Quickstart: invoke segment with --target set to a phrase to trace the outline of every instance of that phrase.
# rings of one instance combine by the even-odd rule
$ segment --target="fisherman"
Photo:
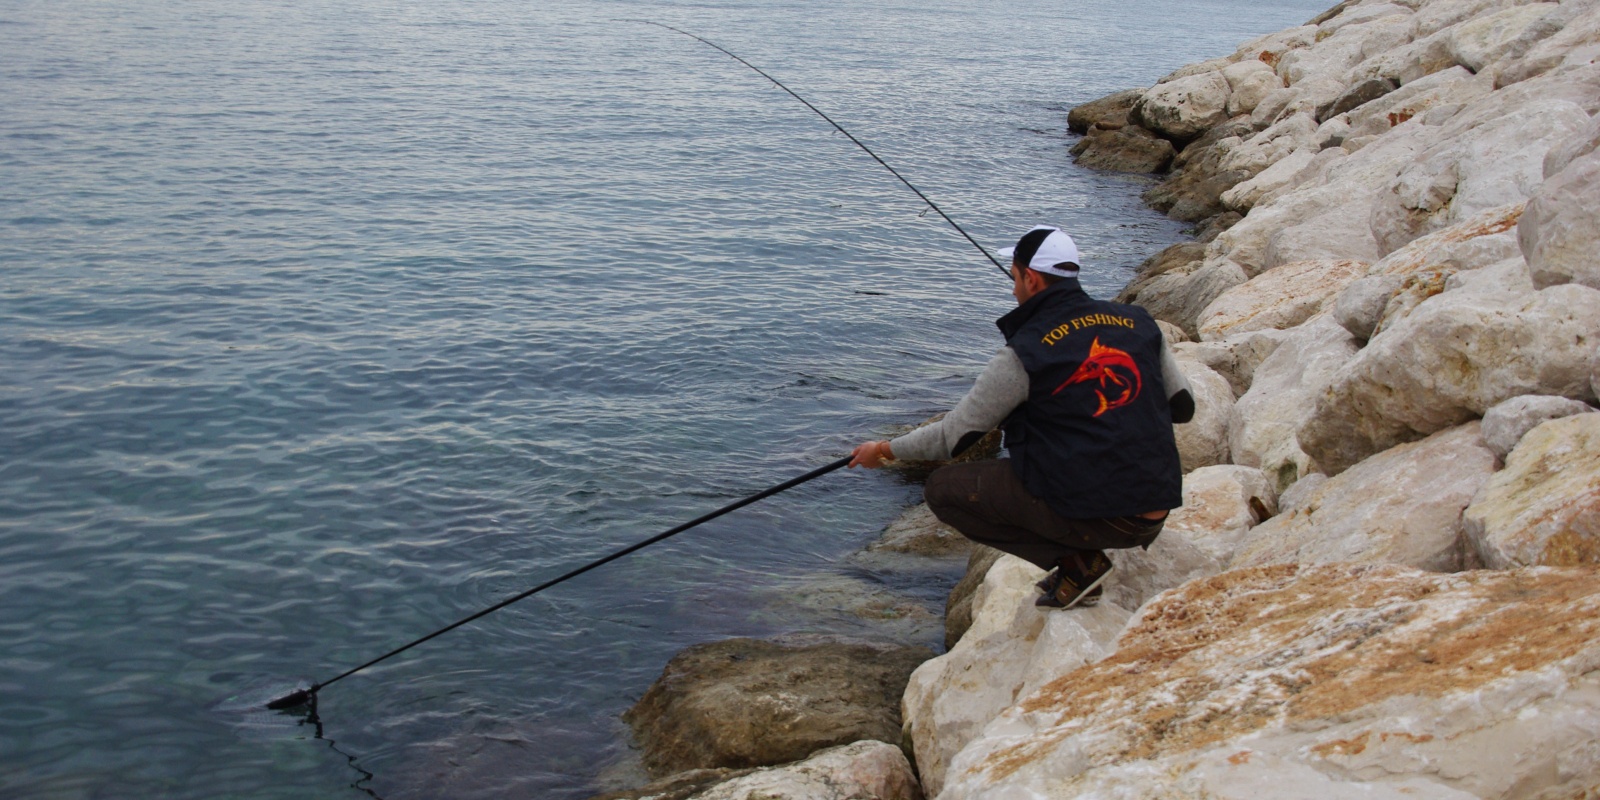
[[[1170,510],[1181,505],[1181,469],[1172,425],[1193,418],[1194,398],[1154,319],[1141,307],[1094,300],[1079,286],[1079,252],[1071,237],[1056,227],[1037,226],[999,254],[1010,259],[1016,308],[996,321],[1006,341],[977,378],[974,386],[943,419],[891,440],[863,442],[854,449],[849,467],[879,468],[887,459],[946,460],[961,454],[998,425],[1010,458],[947,465],[933,472],[925,484],[925,499],[936,516],[971,540],[1022,558],[1047,571],[1036,605],[1060,608],[1097,604],[1113,565],[1104,550],[1148,546],[1156,539]]]

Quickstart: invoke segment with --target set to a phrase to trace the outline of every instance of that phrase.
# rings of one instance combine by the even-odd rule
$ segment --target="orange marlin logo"
[[[1092,343],[1088,357],[1068,379],[1055,389],[1052,395],[1057,394],[1070,385],[1097,379],[1099,386],[1095,393],[1099,399],[1099,408],[1092,416],[1097,417],[1109,410],[1130,404],[1138,396],[1142,386],[1141,374],[1133,358],[1126,352],[1118,349],[1102,346],[1096,337]]]

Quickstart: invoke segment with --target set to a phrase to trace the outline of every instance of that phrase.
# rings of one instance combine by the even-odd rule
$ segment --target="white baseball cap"
[[[1078,250],[1073,239],[1057,227],[1040,225],[1035,227],[1021,237],[1014,247],[1001,248],[997,252],[1000,256],[1010,258],[1013,264],[1021,262],[1027,268],[1043,273],[1063,277],[1078,277],[1080,268]]]

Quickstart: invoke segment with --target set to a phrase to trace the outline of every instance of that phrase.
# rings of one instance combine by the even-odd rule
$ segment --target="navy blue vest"
[[[996,322],[1029,375],[1029,397],[1001,425],[1012,466],[1027,490],[1063,517],[1076,519],[1126,516],[1182,506],[1181,471],[1168,399],[1161,372],[1162,334],[1151,316],[1143,308],[1095,300],[1084,292],[1076,279],[1065,279],[1050,286]]]

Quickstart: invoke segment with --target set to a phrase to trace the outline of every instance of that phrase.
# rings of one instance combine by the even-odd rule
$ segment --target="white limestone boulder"
[[[1306,25],[1263,35],[1238,47],[1230,60],[1235,62],[1252,61],[1259,61],[1274,68],[1282,56],[1290,50],[1308,47],[1315,43],[1318,27],[1314,25]]]
[[[1253,206],[1248,216],[1218,236],[1211,244],[1207,257],[1225,258],[1239,265],[1249,277],[1282,263],[1320,258],[1343,259],[1374,262],[1381,256],[1370,223],[1380,197],[1401,169],[1434,140],[1432,130],[1412,121],[1330,166],[1324,173],[1288,192]]]
[[[1273,351],[1254,371],[1250,388],[1235,404],[1229,426],[1231,454],[1236,464],[1260,468],[1272,477],[1275,488],[1285,488],[1307,473],[1320,471],[1310,455],[1302,449],[1296,434],[1318,410],[1318,397],[1357,351],[1353,338],[1331,315],[1324,313],[1287,332]]]
[[[1183,485],[1183,506],[1169,514],[1159,538],[1146,550],[1137,548],[1108,551],[1116,567],[1107,584],[1106,599],[1124,608],[1137,608],[1156,595],[1194,579],[1212,576],[1225,571],[1250,529],[1276,513],[1276,490],[1263,472],[1253,468],[1231,465],[1216,465],[1186,474]]]
[[[759,769],[716,785],[693,795],[693,800],[836,800],[921,800],[924,796],[909,762],[899,747],[871,740],[821,750],[802,761],[782,766]]]
[[[1518,3],[1505,0],[1431,0],[1422,4],[1416,11],[1411,20],[1413,34],[1420,37],[1429,35],[1461,24],[1483,15],[1496,13],[1500,10]]]
[[[1157,320],[1157,326],[1161,331],[1164,339],[1169,346],[1177,343],[1192,341],[1190,337],[1179,327],[1171,323],[1161,320]]]
[[[1287,186],[1300,171],[1309,165],[1318,152],[1316,148],[1307,145],[1281,158],[1249,180],[1236,185],[1222,194],[1221,199],[1224,205],[1231,210],[1245,214],[1265,196]]]
[[[1008,710],[953,760],[939,800],[1032,800],[1036,798],[1216,798],[1220,800],[1387,800],[1582,797],[1600,781],[1600,570],[1581,568],[1435,574],[1394,566],[1337,564],[1246,569],[1187,584],[1149,603],[1123,635],[1115,655],[1049,683]]]
[[[1221,71],[1228,84],[1229,94],[1225,110],[1229,118],[1250,114],[1269,93],[1283,85],[1271,66],[1255,58],[1231,64]]]
[[[1277,73],[1291,86],[1312,77],[1339,78],[1373,54],[1395,48],[1411,41],[1409,18],[1411,12],[1394,5],[1383,9],[1384,4],[1375,4],[1349,10],[1319,27],[1316,41],[1311,47],[1287,52],[1277,66]],[[1364,12],[1377,12],[1375,16],[1364,16]]]
[[[1256,367],[1270,355],[1288,334],[1279,330],[1249,331],[1218,342],[1188,342],[1174,347],[1175,356],[1180,360],[1191,359],[1205,365],[1226,379],[1236,399],[1249,390]]]
[[[1281,90],[1275,89],[1263,98],[1251,114],[1252,127],[1263,129],[1299,113],[1314,116],[1317,109],[1335,100],[1347,90],[1347,84],[1337,78],[1319,76],[1308,78]]]
[[[1458,64],[1476,73],[1503,54],[1506,45],[1523,33],[1525,29],[1557,7],[1557,2],[1515,6],[1476,17],[1452,28],[1450,39],[1450,52]]]
[[[1197,325],[1199,315],[1209,302],[1230,288],[1245,282],[1249,278],[1238,265],[1226,259],[1209,259],[1196,266],[1178,268],[1154,277],[1139,289],[1132,302],[1146,309],[1159,321],[1165,321],[1176,325],[1191,337],[1198,336]]]
[[[1281,265],[1265,271],[1245,283],[1227,290],[1211,303],[1200,315],[1199,332],[1201,341],[1217,341],[1233,334],[1254,330],[1291,328],[1300,324],[1316,314],[1347,285],[1367,272],[1368,264],[1346,260],[1314,260]]]
[[[1167,138],[1182,141],[1192,140],[1212,127],[1228,119],[1227,110],[1230,86],[1220,70],[1176,79],[1150,88],[1135,103],[1130,117],[1134,122]]]
[[[1368,25],[1379,20],[1397,20],[1409,26],[1411,17],[1416,9],[1402,3],[1374,2],[1364,2],[1352,3],[1341,12],[1319,26],[1318,37],[1326,37],[1345,29]]]
[[[1498,64],[1497,84],[1507,86],[1549,74],[1556,74],[1593,65],[1600,56],[1600,7],[1590,2],[1569,1],[1563,3],[1543,21],[1534,24],[1531,29],[1544,28],[1536,32],[1547,35],[1535,38],[1526,50],[1519,53],[1520,48],[1513,48],[1504,63]]]
[[[1333,312],[1338,323],[1347,330],[1357,342],[1364,345],[1371,337],[1376,329],[1390,300],[1403,288],[1404,280],[1398,276],[1370,275],[1352,282],[1339,294],[1334,304]]]
[[[1439,140],[1399,173],[1379,196],[1371,218],[1372,232],[1382,253],[1386,254],[1423,235],[1463,221],[1480,212],[1527,200],[1543,183],[1542,164],[1546,151],[1555,143],[1570,136],[1589,122],[1589,115],[1581,106],[1564,100],[1534,100],[1510,113],[1483,121],[1463,110],[1466,120],[1454,119],[1440,130]]]
[[[1479,417],[1501,401],[1525,394],[1557,395],[1592,403],[1595,399],[1589,363],[1600,335],[1600,290],[1570,284],[1536,292],[1522,291],[1487,280],[1497,272],[1492,268],[1461,275],[1485,278],[1475,284],[1428,299],[1393,326],[1385,328],[1318,393],[1315,409],[1298,434],[1299,445],[1327,474],[1334,475],[1375,453]],[[1242,451],[1237,439],[1241,427],[1236,418],[1232,426],[1236,461]]]
[[[1404,277],[1398,290],[1389,300],[1381,315],[1373,336],[1380,335],[1410,314],[1422,303],[1447,291],[1461,290],[1499,292],[1505,296],[1526,294],[1534,290],[1527,274],[1526,265],[1520,257],[1514,257],[1495,265],[1468,271],[1460,271],[1452,264],[1441,264],[1429,269],[1420,270]]]
[[[1454,66],[1407,83],[1395,91],[1348,113],[1350,131],[1346,138],[1385,134],[1392,128],[1438,107],[1460,107],[1479,99],[1494,90],[1492,77],[1479,77],[1462,67]]]
[[[1178,365],[1190,385],[1195,404],[1195,412],[1191,421],[1173,426],[1183,472],[1188,473],[1200,468],[1229,462],[1228,424],[1236,397],[1227,380],[1220,374],[1198,361],[1191,359],[1178,359]]]
[[[1299,149],[1315,148],[1315,137],[1318,125],[1310,113],[1296,113],[1285,117],[1231,150],[1221,164],[1224,170],[1235,171],[1257,174]]]
[[[1522,249],[1517,239],[1519,223],[1524,213],[1524,202],[1515,203],[1485,210],[1458,223],[1413,240],[1371,266],[1370,274],[1405,278],[1427,271],[1442,271],[1455,272],[1488,267],[1522,255]]]
[[[1530,565],[1563,566],[1600,563],[1600,414],[1584,413],[1545,422],[1526,434],[1508,457],[1505,469],[1493,477],[1466,511],[1466,535],[1486,565],[1501,569]]]
[[[1034,585],[1045,573],[1036,567],[1008,554],[994,563],[973,598],[973,623],[950,652],[923,663],[913,672],[901,702],[904,732],[913,744],[915,760],[927,796],[938,797],[951,758],[1019,697],[1071,671],[1108,655],[1115,638],[1132,612],[1106,599],[1094,607],[1054,611],[1033,606],[1039,592]]]
[[[1517,232],[1520,248],[1527,260],[1530,276],[1535,286],[1540,288],[1573,282],[1600,290],[1600,151],[1593,148],[1600,134],[1600,118],[1596,118],[1578,139],[1591,147],[1587,152],[1567,162],[1547,178],[1531,199]]]
[[[1233,569],[1271,564],[1348,562],[1393,563],[1431,571],[1454,572],[1476,565],[1475,554],[1464,545],[1462,514],[1496,468],[1496,457],[1483,443],[1479,423],[1473,422],[1379,454],[1326,481],[1297,502],[1298,506],[1251,529],[1229,567]]]
[[[1569,398],[1537,395],[1525,395],[1504,401],[1491,408],[1485,413],[1482,425],[1485,444],[1503,461],[1529,431],[1550,420],[1595,411],[1592,406]]]
[[[1342,77],[1349,85],[1373,78],[1388,80],[1403,85],[1456,66],[1456,62],[1449,49],[1450,31],[1440,31],[1426,36],[1414,36],[1412,40],[1387,52],[1371,53]]]

